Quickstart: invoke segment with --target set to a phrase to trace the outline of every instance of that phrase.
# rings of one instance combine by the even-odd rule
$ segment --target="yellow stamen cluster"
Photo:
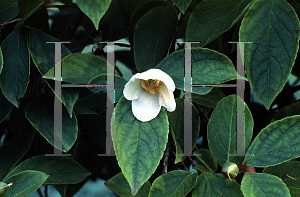
[[[163,82],[157,79],[142,80],[141,78],[141,87],[151,94],[155,94],[161,91],[162,89]]]

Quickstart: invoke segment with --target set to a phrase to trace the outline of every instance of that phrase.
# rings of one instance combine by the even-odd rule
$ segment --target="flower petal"
[[[150,69],[142,73],[140,73],[135,75],[135,78],[146,80],[151,79],[157,79],[161,81],[165,84],[167,88],[173,92],[175,89],[175,84],[172,78],[167,74],[159,69]]]
[[[155,94],[150,94],[144,90],[143,89],[140,93],[140,96],[136,99],[132,101],[132,111],[135,117],[139,120],[143,122],[145,122],[149,121],[153,119],[159,114],[161,107],[159,104],[157,96],[159,95]]]
[[[158,100],[160,105],[163,106],[170,112],[174,111],[176,107],[176,103],[174,97],[173,92],[169,90],[168,89],[165,84],[162,87],[162,91],[158,93]]]
[[[131,81],[127,82],[125,86],[123,91],[124,97],[128,100],[133,100],[138,98],[140,94],[140,93],[142,90],[141,86],[141,82],[138,78],[137,80],[134,76],[129,80]]]

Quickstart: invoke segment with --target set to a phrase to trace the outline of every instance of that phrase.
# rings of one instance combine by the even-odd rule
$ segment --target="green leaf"
[[[213,50],[205,48],[191,48],[192,58],[192,74],[193,84],[217,84],[232,80],[237,78],[237,73],[233,64],[229,58],[223,54],[217,52]],[[170,75],[175,83],[177,89],[184,90],[184,61],[184,49],[172,53],[161,61],[155,68],[161,70]],[[192,92],[200,94],[206,94],[211,91],[213,87],[209,87],[193,87]]]
[[[251,0],[211,0],[209,1],[204,1],[199,4],[193,11],[191,15],[187,25],[186,36],[187,41],[200,41],[200,46],[203,47],[209,43],[214,40],[227,31],[243,17],[245,13],[248,9],[251,4]]]
[[[105,182],[105,185],[110,189],[120,196],[125,197],[132,197],[131,190],[129,185],[123,174],[121,172],[119,173],[110,179]],[[148,196],[150,189],[151,186],[148,180],[139,190],[135,197],[143,197]]]
[[[1,89],[4,95],[7,99],[9,101],[17,107],[19,106],[18,100],[25,94],[29,80],[29,57],[27,45],[27,36],[24,30],[16,29],[4,40],[1,46],[3,53],[3,59],[4,63],[2,73],[1,71],[0,79]]]
[[[242,122],[237,122],[237,98],[240,102],[245,103],[242,99],[236,95],[229,95],[221,100],[217,105],[212,114],[207,126],[207,136],[209,149],[219,165],[223,166],[222,165],[229,162],[233,162],[239,164],[243,161],[243,157],[237,156],[229,156],[229,154],[236,154],[237,140],[236,141],[237,129],[237,125],[239,128]],[[245,141],[244,139],[245,146],[245,150],[247,150],[249,146],[252,137],[253,131],[253,119],[250,111],[247,105],[244,103],[244,121]]]
[[[176,104],[176,108],[173,112],[169,112],[167,111],[168,118],[171,129],[171,133],[176,147],[176,154],[184,154],[184,136],[186,135],[184,132],[184,113],[185,115],[184,108],[184,100],[179,98],[175,99]],[[192,105],[192,118],[193,116],[192,123],[192,143],[191,147],[192,149],[195,147],[197,140],[199,136],[200,126],[200,117],[196,115],[198,112],[196,108]],[[176,164],[179,162],[184,161],[186,157],[184,156],[176,156],[175,163]],[[193,150],[188,150],[189,153]]]
[[[1,111],[0,116],[0,123],[6,118],[13,108],[15,106],[7,100],[3,94],[2,93],[0,88],[0,113]]]
[[[240,190],[240,186],[233,178],[232,182],[221,174],[218,174],[218,173],[214,175],[210,173],[207,173],[203,172],[198,176],[197,183],[193,190],[192,195],[194,197],[202,196],[209,197],[229,196],[232,197],[243,197],[242,191]]]
[[[266,173],[262,173],[247,172],[244,176],[241,183],[241,189],[245,197],[246,196],[257,196],[276,197],[274,196],[282,197],[282,196],[286,197],[290,197],[289,189],[287,187],[282,181],[281,179],[273,175],[271,175]]]
[[[265,167],[274,165],[296,158],[300,156],[300,115],[296,115],[294,116],[288,117],[277,121],[270,124],[259,132],[259,133],[253,141],[248,149],[247,153],[255,156],[246,156],[244,160],[248,166]]]
[[[194,102],[203,106],[205,106],[211,108],[215,108],[220,100],[226,96],[217,88],[213,88],[209,93],[205,95],[201,95],[192,93],[191,96],[192,102]]]
[[[30,27],[28,27],[29,33],[29,52],[36,66],[42,75],[46,74],[52,67],[53,69],[55,64],[54,59],[54,43],[45,43],[48,42],[59,42],[57,39],[37,29]],[[62,43],[62,58],[63,58],[71,53]]]
[[[2,23],[7,22],[14,18],[14,17],[18,15],[19,11],[18,2],[18,0],[10,0],[12,1],[1,0],[0,3],[0,24],[4,24]]]
[[[1,47],[0,45],[0,75],[3,68],[3,57]]]
[[[300,162],[298,161],[290,161],[277,165],[264,168],[263,173],[266,173],[274,175],[280,178],[286,184],[289,189],[291,193],[291,196],[293,196],[291,190],[295,189],[296,190],[300,190],[300,181],[299,177],[300,171]]]
[[[176,32],[178,16],[176,9],[172,6],[159,6],[154,8],[149,11],[139,19],[135,27],[134,34],[134,55],[137,69],[139,72],[143,72],[151,68],[153,68],[167,55]]]
[[[21,20],[16,24],[15,28],[17,28],[21,26],[27,18],[29,18],[42,4],[43,6],[44,0],[18,0],[18,4],[20,12]]]
[[[30,129],[25,132],[24,132],[20,135],[9,141],[2,146],[0,148],[0,164],[1,168],[0,173],[0,180],[2,180],[6,175],[19,161],[29,150],[30,148],[35,135],[35,131],[34,129]]]
[[[288,116],[296,115],[300,115],[300,102],[296,102],[294,103],[293,103],[282,108],[276,112],[272,118],[271,122],[273,122],[277,120],[279,120]]]
[[[123,173],[131,188],[132,195],[135,195],[141,187],[151,176],[155,171],[163,155],[167,142],[169,129],[169,125],[166,113],[164,108],[161,108],[161,110],[157,117],[147,122],[142,122],[135,118],[131,109],[131,101],[126,100],[123,96],[119,101],[115,109],[115,122],[113,116],[111,121],[112,129],[112,139],[114,139],[114,147],[117,157],[118,163]]]
[[[17,174],[4,180],[2,180],[12,184],[9,188],[8,193],[5,197],[21,197],[26,196],[38,189],[47,179],[50,176],[42,172],[30,170],[26,171],[24,171]]]
[[[299,32],[297,35],[296,30],[300,29],[299,20],[293,8],[284,0],[257,0],[251,6],[242,21],[239,34],[239,38],[240,42],[254,42],[251,44],[245,44],[244,58],[245,62],[245,71],[251,87],[253,91],[268,110],[276,97],[281,92],[287,80],[295,61],[298,50]]]
[[[192,1],[193,0],[172,0],[172,1],[179,9],[182,14],[184,14]]]
[[[150,190],[149,197],[164,196],[185,196],[192,190],[196,183],[197,179],[197,173],[193,173],[182,170],[176,170],[172,171],[162,175],[155,179]]]
[[[54,145],[54,137],[60,137],[58,136],[54,136],[54,117],[53,102],[54,104],[53,98],[48,98],[45,96],[37,100],[32,100],[27,106],[25,110],[25,114],[28,120],[53,147]],[[77,119],[74,113],[72,118],[70,118],[66,110],[67,109],[62,108],[62,140],[62,147],[55,147],[65,152],[68,152],[74,144],[77,138],[78,130]]]
[[[198,158],[199,160],[202,164],[204,166],[212,173],[216,172],[216,171],[218,167],[217,163],[210,151],[206,149],[199,149],[193,152],[193,154],[199,155],[200,153],[200,156],[196,156],[197,160]]]
[[[62,70],[61,74],[62,80],[63,81],[75,84],[87,84],[95,77],[101,74],[106,74],[107,72],[107,61],[97,56],[91,54],[79,53],[73,53],[62,59],[61,66]],[[45,78],[54,79],[54,68],[51,68],[43,77]]]
[[[111,0],[76,0],[76,2],[81,11],[85,14],[91,19],[94,24],[96,29],[98,30],[99,28],[99,23],[101,19],[108,9],[111,3]]]
[[[123,91],[124,87],[128,81],[122,77],[115,75],[115,84],[114,88],[115,98],[114,103],[119,101],[119,100],[123,95]],[[107,74],[101,74],[92,79],[89,83],[90,84],[103,85],[107,85]],[[102,91],[107,92],[107,87],[88,87],[88,89],[89,89],[95,93]]]
[[[91,173],[83,167],[76,161],[70,158],[61,156],[44,156],[40,155],[29,158],[21,163],[10,172],[6,176],[4,179],[8,179],[13,176],[23,171],[31,170],[38,171],[42,172],[50,176],[49,177],[44,184],[75,184],[80,182],[87,178]]]

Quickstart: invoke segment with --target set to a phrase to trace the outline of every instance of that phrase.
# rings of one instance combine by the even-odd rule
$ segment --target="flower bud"
[[[4,183],[5,182],[0,182],[0,197],[5,197],[7,195],[8,191],[8,187],[12,185],[12,183],[8,184]]]
[[[225,176],[229,176],[227,177],[231,180],[230,181],[237,176],[239,172],[239,168],[238,167],[235,163],[231,162],[227,162],[229,163],[225,163],[222,167],[222,174]]]

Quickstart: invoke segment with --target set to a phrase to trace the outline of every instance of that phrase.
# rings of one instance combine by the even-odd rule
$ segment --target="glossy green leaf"
[[[280,178],[286,184],[290,191],[292,197],[295,196],[291,190],[296,190],[300,191],[300,176],[299,178],[300,172],[300,162],[298,161],[290,161],[277,165],[264,168],[263,173],[266,173],[274,175]]]
[[[192,1],[193,0],[172,0],[173,3],[179,8],[180,12],[184,14]]]
[[[225,177],[221,174],[216,174],[214,175],[210,173],[204,173],[206,172],[202,173],[198,176],[197,183],[193,190],[192,195],[194,197],[202,196],[209,197],[217,197],[221,196],[228,197],[243,197],[242,191],[240,189],[240,185],[233,179],[232,183],[227,177]]]
[[[169,172],[160,176],[154,180],[150,189],[149,197],[164,196],[185,196],[192,190],[196,183],[197,179],[197,173],[193,173],[182,170],[176,170]]]
[[[169,123],[171,128],[171,132],[175,146],[176,146],[176,154],[184,154],[184,136],[187,135],[184,131],[184,113],[185,115],[184,108],[184,100],[179,98],[175,98],[176,105],[176,109],[172,112],[167,112]],[[192,134],[191,132],[192,138],[192,143],[191,147],[192,149],[195,147],[197,140],[199,136],[200,126],[200,118],[201,117],[197,116],[198,112],[196,108],[192,105]],[[184,156],[176,156],[175,163],[175,164],[179,162],[184,161],[186,157]],[[192,152],[192,150],[187,150],[188,152]]]
[[[212,154],[209,150],[205,149],[198,149],[193,152],[193,154],[197,155],[196,158],[199,159],[199,160],[202,164],[204,166],[212,173],[216,172],[216,171],[218,167],[217,163]]]
[[[101,74],[103,74],[107,73],[107,61],[97,56],[91,54],[79,53],[73,53],[64,58],[61,63],[62,70],[61,74],[62,80],[63,81],[75,84],[87,84],[95,77]],[[43,77],[45,78],[54,79],[54,68],[51,68]]]
[[[245,62],[245,71],[251,87],[253,91],[268,110],[276,97],[281,92],[287,80],[295,61],[298,50],[299,32],[297,35],[296,30],[300,29],[299,20],[293,8],[284,0],[257,0],[252,5],[242,21],[239,34],[239,38],[240,42],[254,42],[251,44],[245,44],[244,58]]]
[[[14,18],[14,17],[18,15],[19,11],[18,2],[18,0],[10,0],[12,1],[1,0],[0,3],[0,24],[4,24],[2,23],[7,22]]]
[[[76,0],[76,2],[81,11],[89,17],[93,22],[97,30],[99,29],[99,23],[101,19],[105,13],[108,9],[110,5],[112,0]]]
[[[76,161],[70,158],[61,156],[46,156],[38,155],[40,156],[35,156],[28,159],[24,161],[17,166],[10,172],[7,175],[4,179],[8,179],[13,176],[23,171],[30,170],[39,171],[49,175],[48,179],[42,184],[73,184],[78,183],[82,181],[90,175],[91,173],[83,167]]]
[[[169,50],[175,34],[176,33],[177,23],[178,18],[176,9],[172,6],[159,6],[152,9],[140,18],[135,27],[134,34],[134,54],[136,66],[139,72],[143,72],[151,68],[154,68],[163,58],[167,56]]]
[[[239,99],[239,102],[244,103],[244,102],[241,98],[236,95],[229,95],[221,100],[217,105],[212,114],[207,126],[207,136],[209,149],[219,165],[223,166],[222,165],[229,162],[233,162],[239,164],[243,161],[243,157],[239,156],[229,156],[229,154],[236,154],[237,141],[236,140],[237,131],[237,127],[241,127],[242,121],[237,123],[237,99]],[[247,105],[244,104],[244,109],[242,114],[244,114],[244,121],[245,141],[244,139],[245,146],[245,150],[247,150],[249,146],[252,137],[253,131],[253,119],[250,111]]]
[[[85,97],[80,99],[76,102],[75,109],[82,108],[86,108],[91,110],[97,114],[86,114],[78,117],[81,121],[84,127],[87,131],[90,136],[105,150],[106,148],[106,120],[107,116],[106,112],[107,104],[107,97],[106,93],[102,92],[97,93],[91,94]]]
[[[70,118],[72,118],[73,110],[73,108],[79,96],[80,90],[80,88],[72,87],[62,87],[61,90],[61,100],[64,105],[66,108],[70,116]],[[55,92],[55,81],[53,80],[47,80],[46,78],[46,82],[47,84],[53,92],[54,94]]]
[[[283,119],[277,121],[270,124],[260,131],[256,137],[251,144],[246,154],[250,154],[255,156],[246,156],[244,160],[249,166],[261,167],[265,167],[274,165],[296,158],[300,156],[300,115],[294,115],[296,116],[287,117]]]
[[[0,173],[0,180],[2,180],[6,175],[19,161],[29,150],[30,148],[35,135],[35,131],[34,129],[30,129],[25,132],[11,140],[0,147],[0,164],[1,168]]]
[[[251,4],[252,0],[211,0],[209,1],[204,1],[199,4],[193,11],[188,22],[187,26],[186,35],[187,41],[196,41],[200,42],[200,46],[202,47],[206,45],[227,31],[243,17],[245,13],[248,9]]]
[[[23,197],[28,195],[36,190],[46,181],[49,176],[49,175],[46,174],[42,172],[30,170],[28,170],[19,173],[13,176],[3,180],[7,182],[8,183],[12,183],[12,184],[9,188],[8,193],[5,197]]]
[[[287,187],[285,183],[283,183],[281,179],[273,175],[271,175],[266,173],[262,173],[247,172],[244,176],[241,183],[241,189],[245,197],[259,196],[274,197],[276,196],[281,197],[290,197],[289,189]]]
[[[3,53],[3,59],[4,63],[2,71],[0,77],[1,90],[8,101],[9,101],[17,107],[19,106],[18,100],[25,94],[29,80],[29,57],[27,45],[27,36],[24,30],[16,29],[4,40],[1,46]]]
[[[213,88],[209,93],[205,95],[201,95],[192,93],[191,96],[192,102],[194,102],[203,106],[205,106],[211,108],[215,108],[220,100],[226,96],[217,88]]]
[[[50,99],[45,96],[40,98],[39,100],[32,100],[27,106],[25,110],[25,114],[28,120],[53,147],[54,145],[54,137],[60,137],[58,136],[54,136],[54,107],[54,103],[53,99],[54,98]],[[78,130],[77,119],[74,113],[72,118],[70,118],[66,109],[62,107],[62,140],[62,147],[55,147],[65,152],[68,152],[74,144],[77,138]]]
[[[15,106],[7,100],[3,94],[2,93],[0,88],[0,113],[1,111],[0,116],[0,123],[6,118],[13,108]]]
[[[0,75],[3,68],[3,57],[1,47],[0,45]]]
[[[45,43],[48,42],[59,42],[57,39],[37,29],[30,27],[29,28],[29,52],[36,66],[42,75],[46,74],[50,69],[54,67],[55,62],[54,61],[54,48],[55,43]],[[67,55],[71,54],[71,53],[62,43],[62,58],[66,57]]]
[[[119,101],[115,109],[115,121],[113,117],[111,122],[112,128],[112,138],[114,142],[114,147],[117,157],[118,163],[123,173],[131,188],[132,195],[135,195],[144,183],[149,179],[156,169],[163,156],[164,150],[165,150],[168,137],[169,127],[168,119],[164,108],[162,108],[159,114],[153,120],[146,122],[142,122],[135,118],[131,109],[131,101],[126,100],[123,96]]]
[[[288,116],[296,115],[300,115],[300,102],[296,102],[294,103],[293,103],[282,108],[276,112],[272,118],[271,122],[273,122],[277,120],[279,120]]]
[[[114,91],[115,97],[113,102],[118,102],[119,100],[123,95],[123,91],[124,87],[128,81],[122,77],[118,76],[115,75]],[[101,74],[92,79],[89,83],[90,84],[102,85],[106,85],[107,83],[107,74]],[[88,89],[89,89],[95,93],[102,91],[107,92],[107,87],[88,87]]]
[[[18,4],[20,12],[21,20],[16,24],[15,28],[17,28],[21,26],[27,18],[28,18],[46,1],[42,0],[18,0]]]
[[[237,73],[233,64],[231,60],[225,55],[213,50],[205,48],[192,48],[192,80],[193,84],[217,84],[232,80],[237,78]],[[155,68],[159,69],[163,71],[172,77],[177,89],[184,90],[184,60],[184,49],[172,53],[161,61]],[[192,92],[200,94],[206,94],[211,91],[212,87],[205,86],[207,87],[192,87]]]
[[[119,173],[110,179],[105,182],[105,185],[110,189],[120,196],[125,197],[132,197],[131,190],[129,185],[123,174],[121,172]],[[151,186],[148,180],[139,190],[135,197],[147,197]]]

